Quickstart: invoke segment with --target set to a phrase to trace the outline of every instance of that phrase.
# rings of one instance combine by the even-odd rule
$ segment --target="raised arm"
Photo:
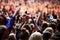
[[[13,15],[11,19],[7,21],[9,22],[6,24],[6,25],[9,30],[10,30],[14,27],[13,26],[15,19],[15,17],[17,13],[19,10],[16,10]]]

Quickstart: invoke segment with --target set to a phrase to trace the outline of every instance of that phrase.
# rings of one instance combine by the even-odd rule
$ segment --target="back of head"
[[[16,40],[16,38],[14,33],[10,33],[9,38],[8,36],[8,40]]]
[[[50,32],[50,34],[53,34],[53,30],[52,27],[47,27],[43,32],[43,33],[48,32]]]
[[[48,24],[47,23],[43,23],[42,26],[43,30],[48,27]]]
[[[22,29],[21,30],[18,37],[19,39],[17,40],[28,40],[30,33],[29,35],[29,31],[24,28]]]
[[[50,28],[51,26],[55,33],[57,24],[53,23],[52,22],[49,26]]]
[[[42,35],[42,34],[38,32],[34,32],[34,34],[33,32],[29,39],[30,40],[43,40]]]
[[[4,15],[0,15],[0,24],[6,25],[7,24],[7,20],[5,16]]]
[[[57,29],[60,33],[60,20],[57,20],[58,24],[57,27]]]
[[[31,34],[31,27],[27,24],[23,27],[26,28]]]
[[[51,36],[52,35],[48,32],[44,33],[43,34],[43,39],[45,40],[49,40],[49,39]]]
[[[0,39],[2,40],[3,35],[5,31],[5,29],[1,27],[0,28]]]
[[[8,31],[6,27],[7,26],[1,25],[0,26],[0,40],[6,39],[8,36]],[[7,33],[6,34],[6,32],[7,32]]]

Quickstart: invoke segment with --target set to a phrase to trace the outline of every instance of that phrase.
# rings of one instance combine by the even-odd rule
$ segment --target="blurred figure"
[[[52,34],[53,34],[53,30],[52,27],[48,27],[42,32],[45,33],[46,31],[51,33]]]
[[[45,40],[49,40],[50,38],[53,34],[53,29],[51,27],[47,27],[43,32],[43,39]]]
[[[43,40],[42,34],[38,32],[33,32],[35,33],[32,33],[29,39],[30,40]]]
[[[7,21],[3,15],[0,15],[0,40],[5,40],[9,37],[8,36],[9,33],[8,32],[8,28],[4,25],[8,22]]]
[[[19,34],[16,34],[17,40],[28,40],[30,35],[29,31],[24,28],[22,29],[17,33]]]
[[[9,40],[16,40],[16,35],[14,33],[10,33],[8,39]]]
[[[52,35],[48,32],[44,33],[43,34],[43,40],[49,40],[51,36]]]

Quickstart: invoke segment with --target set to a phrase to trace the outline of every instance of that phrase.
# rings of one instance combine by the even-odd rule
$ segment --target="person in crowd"
[[[5,25],[6,21],[7,22],[6,18],[2,15],[0,15],[0,40],[6,40],[8,37],[9,32],[7,27]]]
[[[19,31],[18,32],[16,35],[17,39],[18,40],[28,40],[30,35],[29,31],[25,28],[24,28]]]
[[[32,33],[29,39],[30,40],[43,40],[42,34],[38,32],[33,32],[35,33]]]
[[[15,19],[14,18],[16,14],[15,12],[13,16],[10,20],[7,21],[6,17],[2,14],[0,16],[0,25],[1,27],[0,26],[1,30],[2,33],[0,35],[2,36],[1,39],[2,40],[6,40],[7,37],[8,39],[8,34],[10,33],[12,28],[13,28],[13,24]],[[3,30],[3,31],[2,32],[2,30]],[[6,32],[7,32],[7,33],[6,34]],[[5,35],[5,36],[4,37],[4,35]]]
[[[51,36],[51,33],[50,33],[46,31],[47,32],[43,33],[43,40],[49,40]]]
[[[37,0],[33,1],[35,0],[32,1],[28,0],[8,0],[8,3],[4,2],[6,0],[1,0],[0,3],[0,40],[60,40],[60,17],[59,19],[60,15],[60,10],[59,12],[60,8],[60,4],[59,6],[60,1],[59,3],[57,0],[56,1],[55,3],[55,0],[54,1],[50,0],[52,1],[49,1],[45,0],[47,1],[43,0],[42,1],[40,0],[41,1]]]
[[[8,37],[8,40],[16,40],[16,35],[14,33],[10,33]]]
[[[43,39],[45,40],[49,40],[51,36],[52,36],[54,32],[53,33],[53,28],[51,27],[47,27],[43,32]]]

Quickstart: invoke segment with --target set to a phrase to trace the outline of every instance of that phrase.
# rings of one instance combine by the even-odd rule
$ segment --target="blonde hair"
[[[29,39],[30,40],[43,40],[42,35],[42,34],[38,32],[34,32],[34,34],[33,32]]]

